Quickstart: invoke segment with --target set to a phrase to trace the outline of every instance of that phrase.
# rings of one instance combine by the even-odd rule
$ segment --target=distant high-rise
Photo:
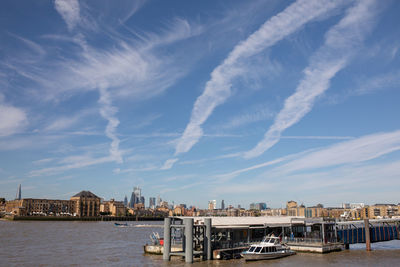
[[[156,198],[154,197],[150,197],[149,200],[149,208],[154,209],[155,209],[156,205]]]
[[[225,204],[223,199],[221,202],[221,210],[224,210],[225,208]]]
[[[19,184],[16,195],[16,200],[21,200],[22,196],[21,195],[21,184]]]
[[[208,203],[208,209],[211,210],[217,209],[216,204],[217,206],[217,204],[216,200],[210,200]]]
[[[156,206],[158,207],[162,206],[161,205],[162,200],[160,196],[159,197],[158,195],[157,200]]]
[[[129,205],[132,208],[134,208],[136,204],[138,204],[140,203],[144,205],[145,203],[144,198],[145,197],[141,196],[141,191],[140,187],[134,187],[131,197]]]
[[[266,203],[262,202],[260,203],[251,203],[250,206],[250,210],[265,210],[267,207]]]
[[[127,207],[128,207],[128,199],[126,195],[125,194],[124,202],[124,206]]]

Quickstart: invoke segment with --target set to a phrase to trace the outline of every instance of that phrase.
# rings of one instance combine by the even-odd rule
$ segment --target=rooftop
[[[195,224],[204,224],[204,218],[211,218],[212,222],[212,226],[218,228],[244,228],[252,226],[266,226],[287,225],[287,226],[298,223],[304,223],[305,219],[304,217],[282,216],[262,216],[258,217],[174,217],[179,219],[190,218],[194,219]]]
[[[89,191],[82,191],[77,194],[72,197],[77,197],[92,198],[100,198],[91,192]]]

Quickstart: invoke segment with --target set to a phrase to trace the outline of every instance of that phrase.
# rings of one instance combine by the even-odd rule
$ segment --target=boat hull
[[[296,252],[292,251],[283,251],[279,252],[263,253],[247,253],[245,252],[240,255],[247,261],[253,261],[262,260],[275,259],[285,257],[296,254]]]

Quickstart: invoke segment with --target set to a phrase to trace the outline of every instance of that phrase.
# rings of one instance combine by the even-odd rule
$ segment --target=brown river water
[[[186,264],[181,258],[173,257],[170,262],[164,262],[161,256],[143,254],[143,245],[150,241],[149,236],[152,232],[158,232],[162,235],[162,227],[134,227],[134,225],[162,225],[162,222],[128,222],[132,227],[115,227],[113,222],[70,222],[0,221],[0,266],[144,266],[191,266],[195,267],[210,266],[219,266],[223,267],[234,266],[356,266],[400,266],[400,240],[372,244],[372,252],[366,252],[364,244],[355,245],[348,250],[326,254],[299,253],[290,257],[274,260],[254,262],[246,262],[242,259],[238,260],[216,261],[201,261],[197,260],[192,264]]]

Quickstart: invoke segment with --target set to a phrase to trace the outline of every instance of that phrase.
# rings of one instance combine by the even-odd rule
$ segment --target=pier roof
[[[218,228],[239,228],[243,227],[244,228],[253,226],[272,226],[270,227],[279,226],[289,226],[293,224],[299,223],[303,224],[305,221],[305,217],[281,216],[264,216],[260,217],[193,217],[195,224],[204,224],[204,218],[211,218],[212,222],[212,226]],[[189,217],[174,217],[181,219]]]

